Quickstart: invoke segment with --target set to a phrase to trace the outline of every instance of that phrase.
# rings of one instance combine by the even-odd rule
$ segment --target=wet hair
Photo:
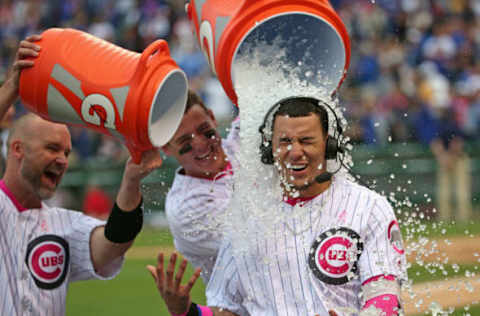
[[[298,97],[296,98],[292,98],[282,101],[278,108],[275,112],[273,118],[272,125],[271,125],[273,129],[276,117],[280,115],[284,116],[295,117],[304,117],[313,114],[317,115],[321,123],[322,128],[324,135],[328,135],[328,115],[327,111],[324,106],[320,105],[318,100],[312,98],[304,97]]]
[[[184,113],[187,113],[194,105],[198,105],[206,111],[204,112],[208,112],[208,109],[203,102],[199,95],[192,90],[189,89],[188,91],[188,95],[185,109]]]

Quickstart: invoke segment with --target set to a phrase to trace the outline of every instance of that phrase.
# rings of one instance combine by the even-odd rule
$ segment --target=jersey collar
[[[27,208],[23,207],[13,194],[8,188],[5,183],[4,180],[0,180],[0,188],[10,199],[17,209],[18,212],[22,212],[27,210]]]
[[[210,180],[218,180],[226,176],[227,175],[232,175],[233,173],[232,165],[231,165],[230,161],[228,161],[226,167],[214,177]]]
[[[299,197],[295,198],[291,197],[287,197],[285,200],[286,203],[292,206],[299,204],[300,207],[304,205],[307,202],[314,199],[315,198],[321,194],[320,192],[320,194],[310,197]]]

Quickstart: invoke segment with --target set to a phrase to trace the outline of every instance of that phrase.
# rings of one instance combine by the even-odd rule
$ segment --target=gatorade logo
[[[112,88],[101,92],[89,93],[85,91],[81,81],[59,64],[55,64],[50,77],[54,79],[49,86],[47,95],[48,113],[51,119],[58,121],[73,123],[81,123],[85,122],[108,129],[116,130],[116,108],[122,118],[129,89],[129,86]],[[111,95],[116,105],[106,96]]]
[[[98,126],[103,126],[110,129],[115,129],[115,112],[114,107],[112,103],[108,98],[103,95],[99,94],[91,94],[86,97],[83,101],[81,107],[81,111],[83,118],[85,121]]]
[[[40,288],[50,290],[59,287],[64,281],[68,270],[69,260],[69,247],[67,242],[61,237],[54,235],[43,235],[31,241],[28,245],[25,262],[36,284]]]

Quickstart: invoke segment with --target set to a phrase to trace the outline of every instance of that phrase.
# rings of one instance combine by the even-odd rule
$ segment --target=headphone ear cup
[[[271,141],[265,141],[261,143],[260,148],[261,158],[261,162],[265,164],[270,165],[274,163],[273,152],[272,145]]]
[[[337,157],[338,152],[339,148],[338,141],[335,137],[327,136],[326,147],[325,153],[325,157],[327,160],[332,159],[336,159]]]

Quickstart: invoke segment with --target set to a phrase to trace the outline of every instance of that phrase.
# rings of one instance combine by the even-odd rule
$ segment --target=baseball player
[[[107,222],[100,221],[77,212],[60,208],[47,206],[43,201],[52,197],[68,166],[68,157],[71,150],[71,141],[69,131],[65,125],[52,123],[30,113],[14,122],[7,141],[8,148],[6,172],[0,183],[0,247],[2,254],[0,261],[0,315],[64,315],[68,284],[73,281],[92,279],[112,279],[119,271],[123,262],[123,256],[142,227],[143,213],[141,206],[140,180],[155,168],[160,167],[161,161],[158,151],[145,152],[139,166],[129,160],[126,165],[115,205]],[[20,70],[33,65],[34,60],[25,58],[44,53],[36,43],[40,36],[32,36],[21,42],[12,69],[0,89],[0,119],[17,98]]]
[[[216,259],[222,236],[219,215],[226,209],[232,194],[232,158],[237,146],[239,129],[238,120],[234,121],[228,137],[222,140],[216,130],[217,124],[212,111],[206,108],[202,101],[193,91],[189,91],[185,113],[180,126],[169,143],[162,148],[166,154],[176,158],[181,166],[176,172],[173,184],[167,195],[165,209],[170,229],[173,236],[176,249],[191,262],[194,267],[202,269],[202,278],[207,284]]]
[[[186,286],[179,286],[179,280],[184,275],[177,273],[173,282],[173,271],[170,263],[164,276],[162,257],[158,259],[157,268],[149,267],[160,293],[173,315],[195,315],[200,312],[204,315],[245,315],[244,309],[248,315],[361,315],[364,311],[375,312],[379,315],[398,315],[401,309],[400,294],[400,283],[406,280],[406,263],[400,231],[392,208],[384,197],[337,174],[333,175],[326,172],[327,158],[332,159],[341,153],[341,146],[336,139],[328,134],[328,114],[324,105],[311,98],[290,98],[275,105],[270,118],[271,133],[262,132],[264,139],[261,146],[262,162],[274,164],[277,168],[285,194],[284,199],[277,204],[282,213],[302,212],[302,218],[292,216],[273,224],[273,232],[258,231],[257,235],[249,237],[257,241],[255,247],[240,251],[235,248],[235,240],[229,240],[228,235],[220,250],[207,290],[208,307],[198,305],[180,297],[189,297],[188,292],[195,279],[195,274]]]

